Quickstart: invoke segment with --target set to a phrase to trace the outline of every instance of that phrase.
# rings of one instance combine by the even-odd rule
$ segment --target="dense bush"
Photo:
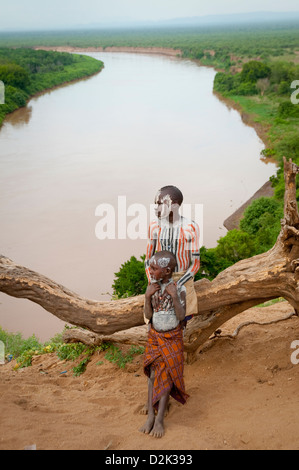
[[[262,253],[270,249],[276,241],[281,228],[280,222],[283,217],[283,204],[274,198],[261,197],[251,203],[251,205],[244,211],[244,215],[240,223],[240,229],[255,237],[254,238],[254,254]]]
[[[10,354],[14,357],[17,357],[25,353],[26,351],[31,350],[40,349],[41,345],[38,339],[33,335],[27,339],[23,338],[21,333],[15,333],[17,334],[9,333],[0,327],[0,341],[4,342],[5,350],[6,354]]]
[[[16,64],[8,64],[4,65],[0,65],[0,80],[4,82],[5,85],[10,85],[17,88],[26,89],[30,82],[29,73],[22,67]]]
[[[299,118],[299,106],[294,104],[289,100],[288,100],[281,102],[278,107],[278,116],[283,118],[287,118],[291,117],[295,118]]]
[[[234,229],[228,232],[225,236],[220,238],[216,247],[215,252],[217,258],[225,260],[227,267],[243,259],[251,257],[255,252],[255,248],[254,237],[250,234],[241,230]]]
[[[272,63],[266,64],[260,61],[251,61],[244,64],[241,72],[234,74],[230,72],[218,72],[215,77],[214,85],[214,89],[220,93],[232,95],[255,95],[260,91],[262,95],[265,92],[270,93],[274,93],[278,95],[282,95],[291,94],[291,88],[290,88],[292,81],[299,77],[299,67],[291,63],[285,62]]]
[[[130,260],[121,265],[120,270],[115,274],[115,278],[114,282],[112,286],[114,296],[118,298],[123,298],[137,295],[142,294],[145,292],[147,284],[148,283],[144,267],[145,256],[141,256],[141,261],[136,259],[133,255]]]
[[[261,198],[254,200],[249,207],[248,206],[244,212],[244,215],[240,222],[240,228],[244,231],[252,235],[256,235],[263,226],[262,217],[267,213],[274,216],[281,216],[281,204],[273,198],[265,197],[261,197]]]
[[[282,86],[280,91],[284,91],[287,84],[288,86],[288,92],[290,92],[290,85],[292,81],[298,78],[298,66],[296,66],[292,63],[279,61],[280,62],[275,62],[271,63],[271,70],[270,79],[272,84]]]
[[[294,131],[292,132],[286,132],[283,139],[278,143],[276,147],[278,156],[283,157],[281,156],[286,156],[293,159],[293,160],[298,162],[299,160],[299,136],[298,132]]]
[[[12,86],[6,86],[5,89],[5,102],[4,107],[6,107],[8,112],[10,112],[19,107],[21,107],[26,106],[26,102],[28,97],[28,94],[22,90],[14,87]]]
[[[216,277],[218,273],[225,269],[227,266],[227,261],[222,259],[217,256],[216,248],[212,248],[208,249],[204,245],[200,249],[200,268],[198,272],[195,276],[195,281],[200,279],[205,278],[212,280]]]
[[[21,107],[25,106],[30,97],[39,92],[63,83],[91,75],[102,69],[103,63],[90,57],[76,54],[62,53],[50,51],[37,51],[23,48],[17,49],[12,49],[0,48],[0,80],[5,84],[5,104],[0,106],[0,125],[7,114]]]
[[[271,68],[262,62],[258,61],[251,61],[249,62],[244,64],[241,74],[240,73],[241,82],[246,83],[256,83],[258,79],[269,77],[271,74]]]
[[[214,89],[219,92],[224,94],[237,95],[247,96],[248,95],[254,95],[258,93],[257,84],[258,79],[254,80],[249,80],[247,81],[243,78],[247,75],[242,76],[242,73],[235,74],[220,72],[218,72],[215,77],[214,84]]]

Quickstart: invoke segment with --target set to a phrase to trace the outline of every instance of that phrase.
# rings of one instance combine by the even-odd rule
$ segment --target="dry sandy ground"
[[[85,373],[77,378],[73,377],[71,369],[75,363],[60,363],[54,353],[35,358],[33,366],[13,372],[13,362],[0,367],[0,414],[1,418],[0,435],[0,449],[22,449],[26,446],[36,444],[37,450],[50,449],[168,450],[219,449],[299,449],[298,393],[299,366],[291,363],[291,343],[299,338],[299,319],[295,317],[288,320],[270,325],[251,325],[242,329],[236,339],[218,339],[213,341],[213,346],[199,353],[195,362],[185,367],[185,382],[190,398],[185,406],[173,402],[165,422],[166,434],[161,440],[138,432],[145,419],[139,412],[145,400],[147,386],[142,367],[142,356],[137,357],[124,371],[104,359],[104,353],[94,356]],[[237,325],[251,318],[257,321],[263,321],[284,316],[293,310],[286,301],[274,306],[252,309],[240,315],[225,326],[223,333],[233,331]],[[59,374],[67,369],[67,374]]]

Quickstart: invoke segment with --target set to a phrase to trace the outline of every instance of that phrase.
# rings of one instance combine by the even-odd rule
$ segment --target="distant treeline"
[[[282,56],[287,52],[292,55],[299,45],[299,23],[294,22],[287,26],[285,22],[274,26],[269,24],[233,26],[200,26],[157,28],[151,27],[140,29],[97,29],[69,31],[13,33],[0,33],[0,46],[11,47],[56,46],[60,45],[78,47],[104,47],[118,46],[141,47],[162,47],[180,49],[185,57],[210,61],[223,67],[228,67],[239,61],[242,57],[266,59],[270,57]]]
[[[0,48],[0,80],[5,84],[5,103],[0,105],[0,127],[7,114],[21,107],[25,106],[29,98],[35,94],[49,88],[96,73],[103,67],[103,63],[92,58],[81,55],[46,51],[21,48],[17,49]]]

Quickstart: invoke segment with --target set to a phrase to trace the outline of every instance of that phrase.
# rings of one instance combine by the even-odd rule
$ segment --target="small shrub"
[[[114,363],[119,367],[123,369],[124,367],[125,369],[126,364],[132,362],[134,358],[135,355],[142,354],[144,353],[144,347],[132,346],[131,347],[127,354],[124,355],[120,349],[120,348],[113,345],[111,345],[111,346],[105,357],[109,362]]]

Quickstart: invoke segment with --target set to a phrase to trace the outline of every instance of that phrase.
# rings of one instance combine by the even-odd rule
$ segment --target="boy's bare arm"
[[[153,313],[153,311],[151,303],[151,299],[145,299],[144,310],[144,315],[147,320],[151,320]]]

